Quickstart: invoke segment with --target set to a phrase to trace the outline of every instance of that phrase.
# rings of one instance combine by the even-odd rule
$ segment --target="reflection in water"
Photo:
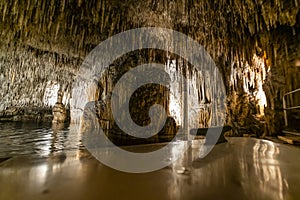
[[[283,173],[281,168],[284,164],[279,145],[272,142],[259,140],[242,140],[234,143],[236,145],[225,144],[217,145],[207,157],[199,159],[199,150],[202,146],[194,147],[192,151],[187,151],[184,157],[172,165],[173,176],[171,184],[169,184],[168,193],[172,199],[181,199],[177,197],[185,196],[187,191],[179,188],[192,187],[197,186],[196,191],[190,191],[189,195],[193,198],[199,197],[199,193],[203,196],[210,198],[225,199],[240,199],[240,197],[248,197],[244,199],[260,199],[281,200],[291,198],[290,193],[289,182],[287,179],[287,175]],[[184,171],[189,168],[188,172]]]
[[[81,142],[81,136],[78,132],[77,126],[73,125],[69,127],[63,125],[61,126],[56,126],[52,127],[51,124],[38,123],[4,122],[6,123],[0,122],[0,158],[10,157],[24,155],[29,155],[48,156],[52,153],[59,152],[63,152],[75,150],[84,148]]]
[[[260,197],[263,196],[267,199],[275,199],[282,200],[288,198],[288,194],[289,186],[285,177],[282,172],[281,166],[284,164],[278,160],[282,156],[278,145],[272,142],[263,140],[257,140],[253,145],[252,149],[247,148],[240,151],[239,154],[245,156],[240,156],[241,158],[240,164],[241,170],[241,183],[244,189],[245,194],[251,198],[256,198],[260,195]],[[262,194],[258,194],[252,192],[251,191],[262,191]]]
[[[178,145],[171,146],[172,158],[170,159],[176,161],[176,158],[180,158],[173,164],[172,168],[174,173],[181,174],[186,174],[188,171],[188,163],[186,163],[186,159],[181,159],[183,153],[187,147],[188,143],[184,141],[176,141],[175,144],[177,144]]]
[[[285,192],[286,194],[289,187],[285,178],[283,178],[281,170],[279,160],[278,162],[277,157],[280,153],[278,146],[275,146],[274,143],[266,141],[262,142],[258,140],[253,148],[253,161],[255,170],[255,174],[258,178],[258,185],[255,186],[262,188],[265,193],[273,199],[279,199],[281,200],[286,199]]]
[[[29,174],[29,180],[31,184],[32,182],[32,187],[37,188],[35,187],[40,187],[44,185],[46,181],[47,175],[49,168],[50,167],[46,164],[42,164],[40,165],[39,165],[30,169]]]
[[[52,153],[46,158],[42,158],[34,156],[26,157],[17,157],[0,165],[0,199],[171,199],[252,199],[267,200],[298,199],[299,195],[300,175],[296,172],[300,171],[299,149],[272,143],[267,141],[242,138],[230,138],[229,143],[223,143],[215,146],[208,156],[200,159],[198,154],[202,143],[195,144],[176,162],[168,167],[154,172],[142,174],[133,174],[120,172],[105,166],[100,163],[83,150],[67,151],[70,134],[63,144],[65,148],[64,151]],[[171,149],[173,154],[169,159],[176,157],[181,153],[187,143],[183,141],[177,141]],[[144,149],[148,151],[156,149],[158,145],[144,145],[136,148],[140,148],[137,152]]]
[[[81,134],[78,133],[78,126],[74,125],[68,127],[63,124],[57,124],[52,126],[49,124],[12,122],[0,123],[0,158],[20,156],[30,156],[47,157],[48,162],[39,164],[31,167],[28,170],[28,180],[30,183],[29,190],[38,190],[43,191],[47,182],[48,178],[56,174],[60,174],[64,166],[78,165],[76,168],[72,168],[69,175],[71,176],[82,175],[82,166],[77,164],[79,159],[88,155],[84,150],[83,146],[81,143]],[[4,175],[15,174],[10,168],[5,168],[0,174]],[[74,156],[65,156],[69,152],[76,152]]]
[[[172,181],[168,188],[168,192],[171,199],[185,199],[184,196],[186,196],[187,192],[190,199],[225,199],[221,191],[219,194],[215,192],[215,189],[220,190],[225,187],[229,192],[231,189],[231,180],[227,178],[231,173],[230,169],[227,162],[232,162],[232,155],[224,145],[221,147],[225,149],[221,154],[217,151],[213,150],[206,158],[199,159],[201,152],[198,150],[205,148],[203,142],[198,143],[193,145],[193,147],[189,151],[185,152],[184,157],[172,165],[173,172]],[[195,190],[186,191],[181,188],[195,187]],[[185,173],[179,173],[178,169],[185,169]],[[233,193],[232,196],[226,196],[229,198],[235,195]],[[239,195],[238,190],[236,194]],[[201,197],[207,197],[205,198],[199,198]]]

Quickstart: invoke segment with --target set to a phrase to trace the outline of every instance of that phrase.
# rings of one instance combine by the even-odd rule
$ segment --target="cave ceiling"
[[[251,60],[252,55],[259,50],[265,50],[270,57],[274,56],[274,49],[285,48],[292,45],[295,56],[299,55],[299,45],[294,45],[295,41],[299,40],[300,19],[299,14],[300,0],[252,0],[234,1],[226,0],[214,1],[192,0],[129,0],[125,1],[115,0],[29,0],[16,0],[12,1],[0,0],[0,25],[1,43],[8,44],[16,43],[29,46],[40,50],[53,52],[69,56],[82,58],[102,41],[113,35],[129,29],[141,27],[159,27],[170,28],[184,33],[196,40],[205,47],[215,60],[223,63],[241,60]]]

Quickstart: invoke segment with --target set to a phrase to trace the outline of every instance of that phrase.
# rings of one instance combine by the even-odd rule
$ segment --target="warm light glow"
[[[269,141],[263,141],[263,142],[258,140],[253,147],[253,159],[256,177],[261,177],[263,174],[262,180],[259,181],[257,187],[261,187],[264,191],[272,196],[276,197],[276,199],[284,199],[284,189],[288,187],[287,181],[283,176],[281,170],[278,160],[276,159],[280,152],[277,146],[273,143]]]
[[[181,115],[181,108],[180,103],[172,93],[170,96],[169,109],[170,115],[174,117],[175,121],[179,124],[182,124]]]
[[[262,84],[260,84],[260,86],[256,95],[257,96],[255,96],[259,106],[261,116],[262,115],[264,115],[264,109],[267,105],[267,101],[266,96],[264,90],[263,92]]]
[[[43,186],[46,181],[48,169],[48,165],[46,164],[42,164],[40,165],[39,165],[30,169],[29,175],[30,183],[33,184],[35,183],[36,184],[35,187],[39,187]]]
[[[176,60],[168,60],[168,61],[165,67],[166,72],[168,73],[171,80],[169,87],[170,88],[169,105],[169,112],[176,122],[177,125],[182,125],[182,109],[180,99],[181,101],[182,94],[180,90],[181,86],[182,78],[182,72],[176,70]]]
[[[264,115],[264,109],[267,105],[267,101],[265,93],[263,89],[263,85],[268,73],[270,72],[270,66],[266,66],[264,58],[262,58],[254,54],[253,59],[253,63],[251,67],[248,63],[244,63],[243,68],[234,68],[232,65],[231,74],[231,84],[232,86],[237,87],[237,78],[243,80],[243,86],[244,92],[248,94],[249,95],[254,97],[258,104],[259,113],[260,115]]]
[[[254,55],[253,60],[254,60],[254,64],[258,66],[257,67],[260,73],[258,76],[257,85],[257,90],[258,90],[256,94],[253,95],[255,95],[255,99],[258,101],[259,109],[261,115],[264,115],[264,109],[267,105],[267,101],[265,93],[263,89],[263,84],[266,78],[266,73],[267,75],[265,63],[263,58],[257,57],[259,56]],[[268,67],[268,72],[270,68],[271,67]]]
[[[54,106],[57,101],[58,94],[59,88],[60,87],[59,83],[51,81],[48,81],[47,85],[45,90],[44,97],[43,101],[45,105],[50,106]]]

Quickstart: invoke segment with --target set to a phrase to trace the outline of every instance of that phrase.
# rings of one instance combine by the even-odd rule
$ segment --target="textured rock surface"
[[[257,83],[263,84],[267,102],[265,116],[260,119],[267,122],[269,134],[278,133],[282,125],[282,100],[283,94],[299,87],[299,67],[296,67],[300,52],[300,17],[299,10],[300,4],[298,0],[240,1],[231,1],[223,0],[214,2],[198,0],[177,0],[173,1],[155,0],[110,1],[106,0],[97,1],[67,0],[58,1],[54,0],[28,1],[14,0],[14,1],[0,1],[0,34],[1,38],[0,49],[0,113],[1,119],[16,120],[30,118],[48,118],[48,113],[51,109],[49,98],[45,100],[45,94],[50,83],[64,92],[64,103],[68,109],[71,96],[72,83],[82,60],[98,44],[110,36],[132,28],[151,26],[171,28],[186,34],[199,42],[211,55],[222,73],[228,98],[228,111],[227,122],[231,125],[236,121],[242,126],[247,124],[246,119],[253,114],[257,114],[259,110],[255,90],[261,87]],[[253,59],[254,55],[260,57],[266,65],[266,79],[258,78],[261,74]],[[209,115],[210,112],[206,105],[201,118],[202,126],[212,123],[203,116]],[[104,94],[107,95],[113,85],[113,80],[107,79]],[[299,95],[289,100],[290,105],[300,103]],[[88,98],[96,100],[99,94],[92,92]],[[122,68],[120,74],[129,68],[124,64],[118,64]],[[147,61],[152,59],[153,55],[145,55]],[[34,116],[41,116],[35,117],[30,113],[42,113]],[[209,100],[202,95],[202,100]],[[27,112],[32,117],[25,117]],[[245,89],[245,81],[249,88]],[[255,104],[250,106],[249,101]],[[169,61],[162,59],[164,63]]]
[[[60,92],[59,91],[57,101],[53,107],[52,111],[53,117],[52,123],[55,124],[64,123],[66,121],[67,117],[67,112],[64,104],[62,103],[63,99],[63,94],[64,93]]]
[[[45,99],[46,91],[51,84],[52,83],[60,88],[64,93],[64,102],[67,106],[69,104],[70,92],[73,79],[76,73],[76,70],[80,64],[78,60],[69,58],[54,53],[41,51],[27,46],[20,46],[14,43],[7,45],[1,43],[0,60],[0,83],[1,87],[0,94],[0,115],[3,120],[40,120],[44,119],[51,120],[51,106],[53,106],[56,101],[57,93],[52,104]]]

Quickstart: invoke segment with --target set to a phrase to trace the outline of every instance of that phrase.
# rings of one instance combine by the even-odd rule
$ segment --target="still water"
[[[300,195],[299,189],[300,185],[300,148],[274,143],[269,141],[250,138],[228,138],[228,142],[216,145],[206,157],[200,159],[199,156],[202,145],[198,143],[193,144],[185,153],[174,142],[170,149],[175,154],[182,153],[182,157],[168,167],[152,172],[139,174],[120,172],[104,165],[91,156],[86,154],[81,143],[81,135],[76,127],[66,126],[61,129],[54,128],[49,124],[25,123],[0,123],[0,158],[14,157],[0,163],[0,199],[10,200],[21,199],[112,199],[164,199],[168,200],[179,199],[246,199],[272,200],[299,199]],[[135,147],[137,152],[156,149],[158,144],[142,145]],[[180,143],[185,144],[185,140]]]
[[[81,138],[77,128],[74,126],[65,125],[62,127],[52,127],[52,123],[20,122],[0,122],[0,158],[4,158],[11,157],[29,155],[43,156],[48,156],[52,153],[61,152],[66,152],[78,150],[84,148],[81,142]]]

